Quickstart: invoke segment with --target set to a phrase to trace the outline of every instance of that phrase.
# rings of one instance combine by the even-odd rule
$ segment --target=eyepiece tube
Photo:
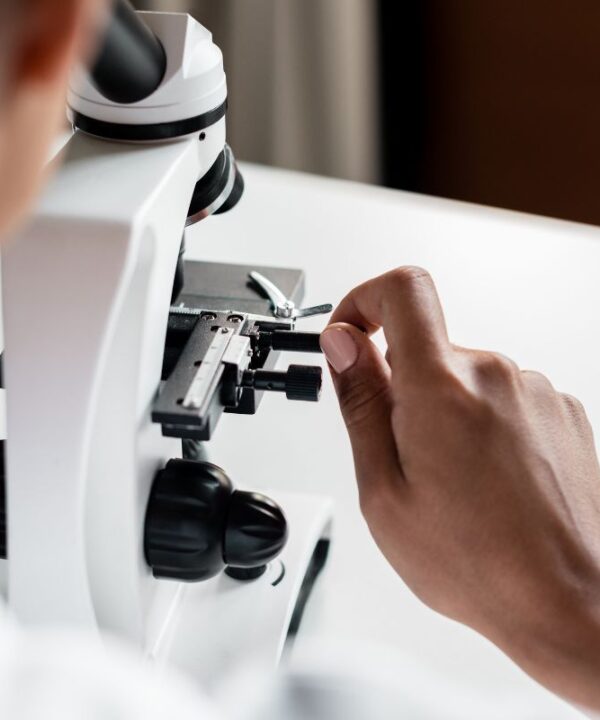
[[[98,91],[111,102],[126,104],[138,102],[152,94],[159,86],[164,76],[166,68],[166,55],[160,42],[154,34],[145,24],[127,0],[114,0],[113,13],[104,37],[99,54],[91,70],[91,78]]]

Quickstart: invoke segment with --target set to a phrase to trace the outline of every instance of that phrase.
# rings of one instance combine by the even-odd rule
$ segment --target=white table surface
[[[454,343],[497,350],[513,357],[524,368],[535,368],[547,374],[558,389],[570,392],[584,401],[594,427],[600,430],[600,331],[597,320],[600,307],[600,234],[594,228],[339,181],[245,165],[246,193],[238,208],[228,214],[206,220],[188,232],[188,258],[301,268],[307,271],[307,304],[338,302],[349,289],[364,280],[401,264],[417,264],[428,268],[437,283]],[[255,488],[277,487],[333,495],[338,510],[331,558],[307,609],[298,644],[313,641],[386,643],[397,647],[419,666],[443,676],[464,698],[482,694],[494,708],[509,702],[511,718],[567,718],[580,716],[536,685],[489,643],[471,631],[432,612],[417,601],[380,556],[359,514],[349,445],[329,377],[320,404],[290,403],[280,396],[267,396],[256,417],[225,415],[212,444],[212,459],[225,467],[235,482]],[[323,318],[304,321],[305,329],[321,329]],[[288,356],[290,361],[306,361],[306,356]]]

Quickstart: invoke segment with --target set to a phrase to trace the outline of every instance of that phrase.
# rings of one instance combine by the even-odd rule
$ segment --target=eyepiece
[[[108,26],[99,54],[91,71],[91,78],[98,91],[112,103],[127,104],[138,102],[148,97],[159,87],[165,74],[167,61],[163,47],[155,35],[145,24],[127,0],[115,0],[113,14]]]

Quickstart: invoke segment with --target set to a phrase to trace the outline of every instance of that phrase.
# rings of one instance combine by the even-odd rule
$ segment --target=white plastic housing
[[[142,552],[143,524],[149,488],[155,473],[168,458],[180,455],[179,443],[162,437],[159,426],[152,424],[149,411],[159,384],[173,278],[190,198],[196,179],[205,173],[213,159],[204,156],[204,144],[195,139],[148,145],[111,144],[76,132],[62,154],[63,165],[51,183],[30,226],[2,252],[3,298],[6,343],[5,366],[7,388],[8,484],[9,604],[22,622],[106,629],[142,644],[146,642],[146,616],[158,598]]]
[[[69,109],[100,121],[118,124],[138,124],[145,125],[178,121],[196,117],[216,109],[224,103],[227,96],[226,79],[221,51],[213,42],[211,33],[187,14],[145,12],[140,14],[162,43],[167,59],[165,78],[159,88],[147,98],[137,103],[122,105],[113,103],[102,96],[91,83],[87,72],[81,70],[76,73],[72,81],[68,96]]]

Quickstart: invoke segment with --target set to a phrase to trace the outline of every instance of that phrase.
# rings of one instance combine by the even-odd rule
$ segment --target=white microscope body
[[[298,601],[316,549],[321,553],[329,531],[330,509],[326,500],[302,496],[276,495],[288,518],[289,538],[280,556],[257,579],[241,581],[220,573],[197,584],[153,576],[144,553],[144,528],[153,478],[170,459],[181,457],[181,440],[165,436],[151,414],[159,387],[174,278],[184,231],[197,185],[221,156],[230,163],[216,195],[195,212],[194,221],[220,207],[232,193],[236,170],[225,143],[226,82],[220,53],[209,32],[187,15],[142,13],[145,22],[160,41],[166,56],[166,69],[159,87],[147,98],[126,105],[107,100],[83,72],[74,84],[68,104],[77,129],[61,155],[62,163],[27,230],[3,252],[2,265],[7,413],[8,602],[18,618],[26,624],[62,625],[129,638],[144,655],[181,666],[208,684],[230,663],[257,656],[274,665],[279,659]],[[109,128],[115,139],[92,136]],[[158,129],[161,137],[148,137],[148,128]],[[142,127],[140,138],[131,137],[132,128]],[[252,477],[239,479],[251,486]]]

